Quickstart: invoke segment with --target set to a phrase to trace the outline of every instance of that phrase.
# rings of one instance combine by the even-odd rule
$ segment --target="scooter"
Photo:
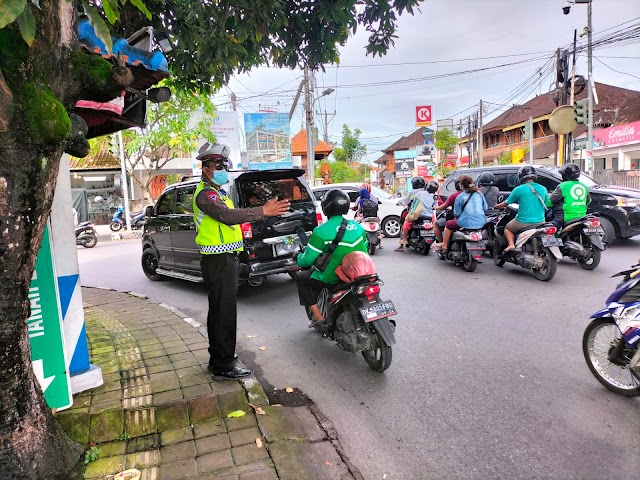
[[[623,279],[606,301],[606,307],[592,315],[591,321],[585,330],[582,343],[584,356],[590,370],[597,380],[608,389],[623,396],[631,397],[640,396],[640,261],[630,269],[617,273],[613,277],[622,276]]]
[[[566,222],[562,228],[559,236],[564,243],[560,249],[563,255],[577,261],[584,270],[594,270],[599,265],[601,258],[601,253],[604,249],[604,231],[600,225],[600,219],[594,215],[589,215]]]
[[[395,322],[388,318],[398,313],[390,300],[380,300],[380,288],[382,283],[377,274],[371,258],[363,252],[353,252],[345,256],[341,265],[336,271],[341,279],[342,283],[322,289],[319,296],[318,303],[325,320],[312,326],[316,331],[335,341],[341,349],[354,353],[361,353],[369,367],[375,371],[381,372],[389,368],[392,360],[392,345],[396,343],[394,335]],[[297,232],[303,246],[307,246],[308,238],[304,232]],[[314,317],[307,308],[307,315],[310,321]]]
[[[114,214],[110,225],[110,229],[114,232],[120,231],[122,228],[126,228],[126,222],[124,219],[124,208],[119,206],[117,210]],[[145,216],[144,212],[131,213],[131,226],[132,230],[139,229],[143,228],[145,223]]]
[[[86,248],[92,248],[96,245],[98,240],[97,235],[95,231],[93,223],[90,221],[82,222],[75,226],[76,245],[80,245]]]
[[[412,223],[407,238],[407,246],[414,248],[419,253],[422,255],[428,255],[432,244],[436,243],[436,237],[432,219],[418,219]]]
[[[437,250],[438,258],[442,260],[450,260],[456,265],[461,267],[464,271],[471,272],[475,271],[485,249],[486,245],[483,235],[482,229],[462,229],[453,231],[449,240],[448,249],[446,255],[442,249]],[[439,213],[438,217],[447,216],[446,210]]]
[[[380,245],[380,238],[379,234],[380,230],[380,225],[378,217],[370,217],[359,220],[360,224],[366,232],[368,243],[368,251],[369,255],[375,255],[376,248]]]
[[[543,281],[549,281],[554,277],[557,269],[557,262],[562,256],[560,249],[563,243],[561,239],[556,237],[557,228],[551,223],[541,224],[520,232],[516,238],[515,249],[508,252],[503,252],[508,245],[504,233],[506,224],[517,214],[517,207],[513,205],[508,205],[506,212],[502,213],[496,223],[494,233],[493,258],[496,265],[501,267],[507,262],[513,263],[529,270],[536,279]]]

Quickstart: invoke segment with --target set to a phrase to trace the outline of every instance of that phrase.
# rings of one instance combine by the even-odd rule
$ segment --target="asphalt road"
[[[617,282],[609,276],[631,265],[640,255],[640,239],[623,241],[605,252],[600,267],[592,272],[581,270],[577,263],[563,260],[553,281],[543,284],[512,264],[498,269],[489,258],[470,274],[432,256],[423,257],[410,250],[402,254],[393,252],[396,243],[389,239],[373,259],[384,282],[382,297],[393,300],[399,313],[391,368],[382,374],[371,371],[360,356],[344,352],[306,327],[306,319],[298,302],[294,283],[288,276],[276,275],[257,288],[242,287],[239,300],[239,349],[244,360],[257,367],[262,378],[275,388],[297,387],[310,397],[335,426],[345,453],[366,479],[594,479],[633,478],[640,470],[640,400],[620,397],[603,388],[590,373],[582,356],[581,339],[590,315],[601,307]],[[90,250],[78,248],[82,284],[142,293],[156,301],[174,305],[202,323],[206,323],[206,292],[203,286],[176,280],[149,282],[139,266],[140,241],[102,243]]]

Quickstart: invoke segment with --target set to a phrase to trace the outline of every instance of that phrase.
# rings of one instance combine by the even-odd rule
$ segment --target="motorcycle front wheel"
[[[622,345],[620,342],[624,343],[620,331],[612,318],[600,318],[592,321],[585,330],[582,343],[584,356],[590,370],[597,380],[608,389],[620,395],[628,397],[640,396],[640,377],[628,368],[629,361],[638,349],[630,349],[626,344]],[[609,357],[618,350],[616,358]]]
[[[118,222],[112,222],[110,225],[110,227],[111,231],[116,232],[121,230],[122,228],[122,224]]]
[[[79,240],[80,240],[83,247],[88,248],[92,248],[96,246],[98,239],[97,240],[97,236],[94,232],[90,234],[80,236]]]
[[[372,332],[372,348],[362,352],[363,357],[371,369],[378,372],[382,372],[389,368],[392,360],[392,348],[386,344],[377,332]]]

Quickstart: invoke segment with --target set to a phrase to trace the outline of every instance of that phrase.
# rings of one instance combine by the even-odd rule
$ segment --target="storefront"
[[[629,171],[640,170],[640,121],[630,123],[593,131],[594,142],[593,147],[593,171]],[[587,142],[586,133],[574,140],[572,160],[584,169],[585,163]]]

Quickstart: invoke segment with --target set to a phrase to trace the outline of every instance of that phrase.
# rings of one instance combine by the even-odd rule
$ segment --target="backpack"
[[[408,209],[408,213],[405,220],[409,222],[413,222],[419,218],[422,211],[423,204],[416,194],[413,199]]]
[[[370,199],[361,199],[361,210],[363,218],[370,218],[377,217],[378,209],[378,204]]]

